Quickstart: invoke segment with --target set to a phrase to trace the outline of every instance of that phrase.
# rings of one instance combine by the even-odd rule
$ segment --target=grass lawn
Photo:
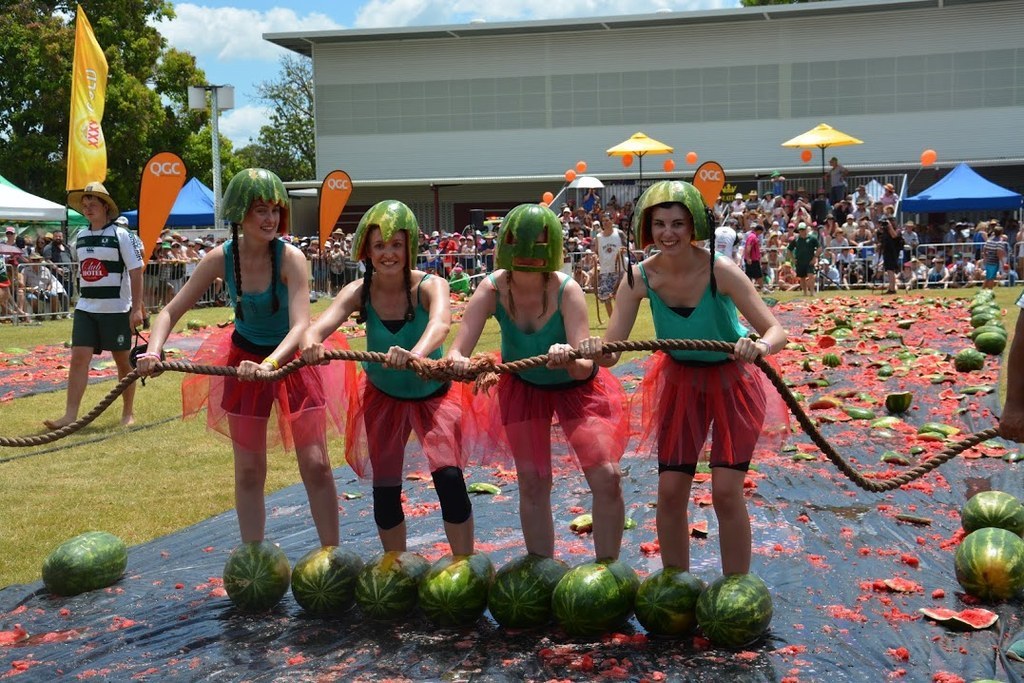
[[[74,435],[41,447],[0,449],[0,557],[0,586],[37,580],[42,559],[61,542],[84,530],[101,529],[119,535],[132,546],[175,531],[233,508],[233,475],[230,444],[206,431],[204,420],[180,421],[180,373],[168,373],[138,388],[136,398],[137,427],[125,430],[118,425],[120,411],[117,402],[92,424]],[[41,419],[63,414],[64,392],[54,392],[21,398],[3,405],[3,435],[9,437],[42,433]],[[55,321],[36,326],[5,326],[0,329],[0,348],[32,348],[41,344],[59,344],[70,338],[71,321]],[[300,481],[293,455],[274,452],[269,459],[268,493]],[[1001,287],[995,291],[1000,305],[1007,309],[1006,328],[1013,332],[1018,310],[1013,304],[1019,290]],[[211,324],[224,321],[230,312],[226,307],[194,310],[185,317]],[[640,340],[654,338],[648,308],[643,306],[631,338]],[[83,415],[113,387],[112,381],[89,386],[83,404]],[[490,320],[476,350],[493,350],[499,347],[497,324]],[[946,290],[925,294],[940,297],[969,297],[975,290]],[[861,296],[881,301],[885,299],[874,293],[843,292],[819,296]],[[341,445],[332,442],[335,464],[339,464]],[[365,349],[364,338],[351,339],[353,349]],[[795,299],[793,292],[774,295],[783,302]],[[326,300],[313,305],[314,315],[326,308]],[[597,335],[603,332],[605,324],[591,328]]]

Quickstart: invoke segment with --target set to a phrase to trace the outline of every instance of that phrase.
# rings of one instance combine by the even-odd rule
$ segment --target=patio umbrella
[[[637,156],[639,161],[639,180],[642,185],[642,165],[643,157],[648,154],[670,154],[674,151],[673,147],[649,137],[642,132],[637,132],[628,139],[608,149],[606,153],[610,156]]]
[[[826,124],[822,123],[812,129],[783,143],[782,146],[795,148],[804,147],[818,147],[821,151],[822,176],[825,174],[825,151],[827,147],[863,144],[863,141],[837,130]]]

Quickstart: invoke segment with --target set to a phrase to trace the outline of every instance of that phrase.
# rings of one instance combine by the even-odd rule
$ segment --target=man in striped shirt
[[[49,429],[58,429],[77,420],[80,404],[85,392],[92,355],[110,349],[121,379],[131,371],[129,356],[132,340],[132,332],[142,324],[144,317],[142,290],[142,254],[138,244],[127,230],[115,222],[120,214],[117,206],[101,182],[90,182],[84,189],[68,192],[68,205],[83,214],[89,220],[90,228],[79,233],[74,248],[79,266],[79,298],[75,308],[72,336],[72,353],[69,371],[65,414],[60,419],[43,421]],[[122,427],[133,424],[134,382],[123,391]]]

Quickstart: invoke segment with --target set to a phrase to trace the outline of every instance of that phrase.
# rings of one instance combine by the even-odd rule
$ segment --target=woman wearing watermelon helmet
[[[614,365],[620,354],[603,353],[603,342],[627,339],[643,298],[649,298],[657,338],[722,340],[736,345],[734,354],[700,351],[656,352],[649,361],[642,384],[634,398],[641,401],[641,448],[657,449],[659,469],[657,527],[663,565],[689,569],[687,505],[698,460],[711,425],[712,500],[719,523],[723,573],[748,573],[751,554],[751,531],[743,491],[744,479],[759,439],[767,435],[781,441],[788,423],[785,407],[765,375],[750,362],[784,347],[787,334],[760,298],[751,283],[734,262],[696,244],[709,238],[712,219],[697,188],[683,181],[661,181],[649,187],[640,198],[632,222],[638,248],[654,247],[658,252],[631,268],[619,289],[616,306],[604,338],[590,337],[579,344],[580,352],[604,366]],[[761,337],[752,342],[738,318],[737,308]]]
[[[521,524],[527,552],[546,557],[554,556],[554,534],[550,497],[553,480],[551,449],[553,414],[557,416],[571,453],[583,471],[591,490],[595,552],[598,559],[618,559],[624,522],[624,509],[619,464],[628,436],[628,419],[624,410],[625,394],[619,382],[606,369],[598,369],[592,361],[571,359],[572,346],[589,335],[589,327],[583,291],[577,283],[559,270],[563,262],[561,223],[549,208],[526,203],[512,209],[500,224],[496,258],[498,269],[479,284],[469,303],[449,356],[456,371],[468,372],[468,359],[488,317],[494,316],[500,325],[502,359],[509,361],[549,353],[548,366],[500,376],[492,409],[479,411],[490,421],[482,431],[498,440],[486,453],[512,457],[518,474]]]
[[[371,207],[358,222],[351,252],[366,264],[364,277],[345,286],[322,316],[311,324],[302,343],[302,358],[310,364],[321,362],[324,356],[323,339],[356,312],[358,322],[366,324],[367,350],[387,353],[385,363],[366,363],[357,387],[348,390],[348,410],[333,417],[345,427],[347,460],[358,475],[372,480],[374,516],[384,551],[406,551],[406,522],[401,502],[403,472],[407,465],[405,450],[411,431],[416,434],[440,501],[445,531],[454,556],[473,553],[473,517],[462,469],[466,461],[463,444],[472,406],[472,392],[468,384],[423,380],[408,366],[415,357],[441,358],[441,347],[450,329],[451,317],[448,281],[413,268],[418,250],[419,228],[413,212],[402,202],[387,199]]]
[[[266,477],[268,444],[294,448],[320,543],[324,546],[339,545],[337,494],[327,450],[325,429],[326,405],[325,385],[343,383],[344,366],[336,363],[328,368],[304,367],[276,382],[256,381],[260,372],[271,372],[294,358],[309,319],[309,298],[306,261],[301,252],[278,238],[288,230],[289,206],[286,188],[275,173],[251,167],[236,174],[227,186],[223,201],[223,215],[231,223],[232,239],[205,255],[187,282],[155,318],[146,353],[137,356],[138,371],[144,376],[152,374],[170,330],[218,278],[223,278],[234,306],[235,324],[210,335],[192,360],[198,364],[236,366],[237,377],[188,374],[181,384],[184,416],[193,416],[206,406],[208,427],[231,438],[234,454],[236,512],[243,542],[263,541],[265,532],[264,486]]]

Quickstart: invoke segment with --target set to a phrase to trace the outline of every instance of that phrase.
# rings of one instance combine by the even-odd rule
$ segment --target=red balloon
[[[669,158],[664,161],[663,166],[665,172],[672,172],[675,168],[675,163],[673,159]]]
[[[575,168],[576,172],[580,174],[585,173],[587,169],[587,163],[581,160],[576,163]]]
[[[545,204],[549,204],[553,201],[554,197],[553,193],[549,191],[543,193],[542,200]]]
[[[803,150],[801,153],[801,158],[804,163],[810,162],[812,158],[812,152],[809,150]]]
[[[565,172],[564,176],[566,181],[570,183],[574,181],[577,176],[576,171],[570,169]]]
[[[621,157],[622,161],[622,165],[626,168],[628,168],[632,166],[634,159],[632,155],[626,155]]]
[[[543,201],[539,203],[539,206],[547,208],[548,206],[549,208],[549,203]]]
[[[698,159],[698,156],[696,152],[691,151],[686,154],[686,162],[691,165],[696,163]]]
[[[921,160],[921,166],[928,167],[934,164],[937,159],[937,154],[935,150],[931,149],[927,149],[922,152],[920,160]]]

